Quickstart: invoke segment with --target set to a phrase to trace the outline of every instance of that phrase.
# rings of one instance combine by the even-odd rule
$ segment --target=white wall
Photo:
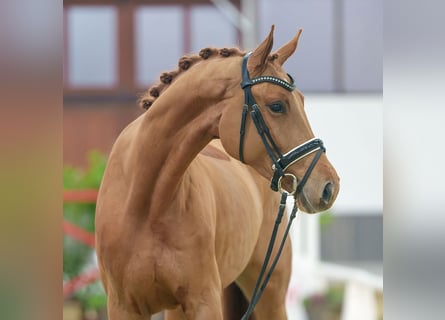
[[[321,95],[305,94],[305,109],[315,134],[323,140],[327,149],[327,155],[337,171],[341,179],[340,192],[332,210],[336,214],[382,213],[383,207],[383,138],[382,95]]]

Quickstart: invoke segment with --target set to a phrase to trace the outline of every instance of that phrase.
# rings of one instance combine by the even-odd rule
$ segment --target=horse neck
[[[130,212],[140,212],[145,215],[147,211],[151,214],[162,213],[175,197],[180,186],[184,175],[191,162],[202,149],[214,138],[218,135],[218,124],[224,105],[224,94],[236,81],[239,86],[239,80],[227,81],[223,86],[220,81],[217,85],[205,76],[198,76],[201,68],[196,66],[179,77],[156,101],[149,111],[143,115],[134,140],[134,149],[132,153],[132,165],[127,167],[132,168],[128,206],[132,206]],[[215,74],[210,68],[206,68],[202,74]],[[215,94],[209,94],[213,90]]]

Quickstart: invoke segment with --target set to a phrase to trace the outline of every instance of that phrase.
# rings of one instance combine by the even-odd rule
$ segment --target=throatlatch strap
[[[240,136],[239,153],[239,157],[241,162],[244,163],[244,158],[243,154],[244,142],[245,129],[246,121],[248,110],[248,105],[246,104],[244,104],[242,114],[240,132]]]

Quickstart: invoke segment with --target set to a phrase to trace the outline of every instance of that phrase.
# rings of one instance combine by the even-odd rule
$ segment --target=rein
[[[240,133],[239,156],[241,162],[245,163],[243,154],[244,144],[245,127],[247,119],[247,114],[249,111],[252,119],[265,147],[267,152],[273,163],[272,167],[273,173],[270,186],[272,190],[281,192],[282,194],[278,212],[263,264],[259,275],[247,310],[240,320],[247,320],[253,312],[253,310],[258,302],[277,264],[285,244],[292,222],[296,216],[298,210],[296,198],[301,192],[311,173],[321,155],[325,150],[322,140],[315,138],[311,139],[287,152],[282,154],[275,142],[263,118],[259,107],[255,100],[251,91],[252,86],[260,83],[267,82],[280,86],[288,91],[292,91],[296,88],[293,78],[288,74],[291,81],[290,83],[284,80],[271,76],[261,76],[251,79],[247,68],[247,62],[251,53],[249,53],[244,56],[242,64],[242,79],[241,86],[244,91],[245,98],[242,113]],[[288,195],[294,196],[294,203],[285,232],[279,246],[278,250],[266,275],[266,269],[271,257],[277,234],[284,212]],[[300,182],[292,173],[286,173],[287,168],[315,151],[316,153],[306,172]],[[292,189],[290,192],[282,188],[281,184],[284,177],[288,177],[292,178]]]

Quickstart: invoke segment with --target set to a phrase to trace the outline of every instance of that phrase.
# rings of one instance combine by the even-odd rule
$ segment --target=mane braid
[[[159,78],[160,81],[156,84],[152,86],[139,97],[139,106],[144,109],[148,110],[152,106],[155,101],[169,86],[177,77],[179,75],[186,71],[198,62],[211,58],[218,57],[243,56],[247,53],[237,48],[224,48],[220,49],[214,48],[202,48],[198,55],[185,55],[180,58],[178,62],[178,69],[171,71],[162,73]]]

